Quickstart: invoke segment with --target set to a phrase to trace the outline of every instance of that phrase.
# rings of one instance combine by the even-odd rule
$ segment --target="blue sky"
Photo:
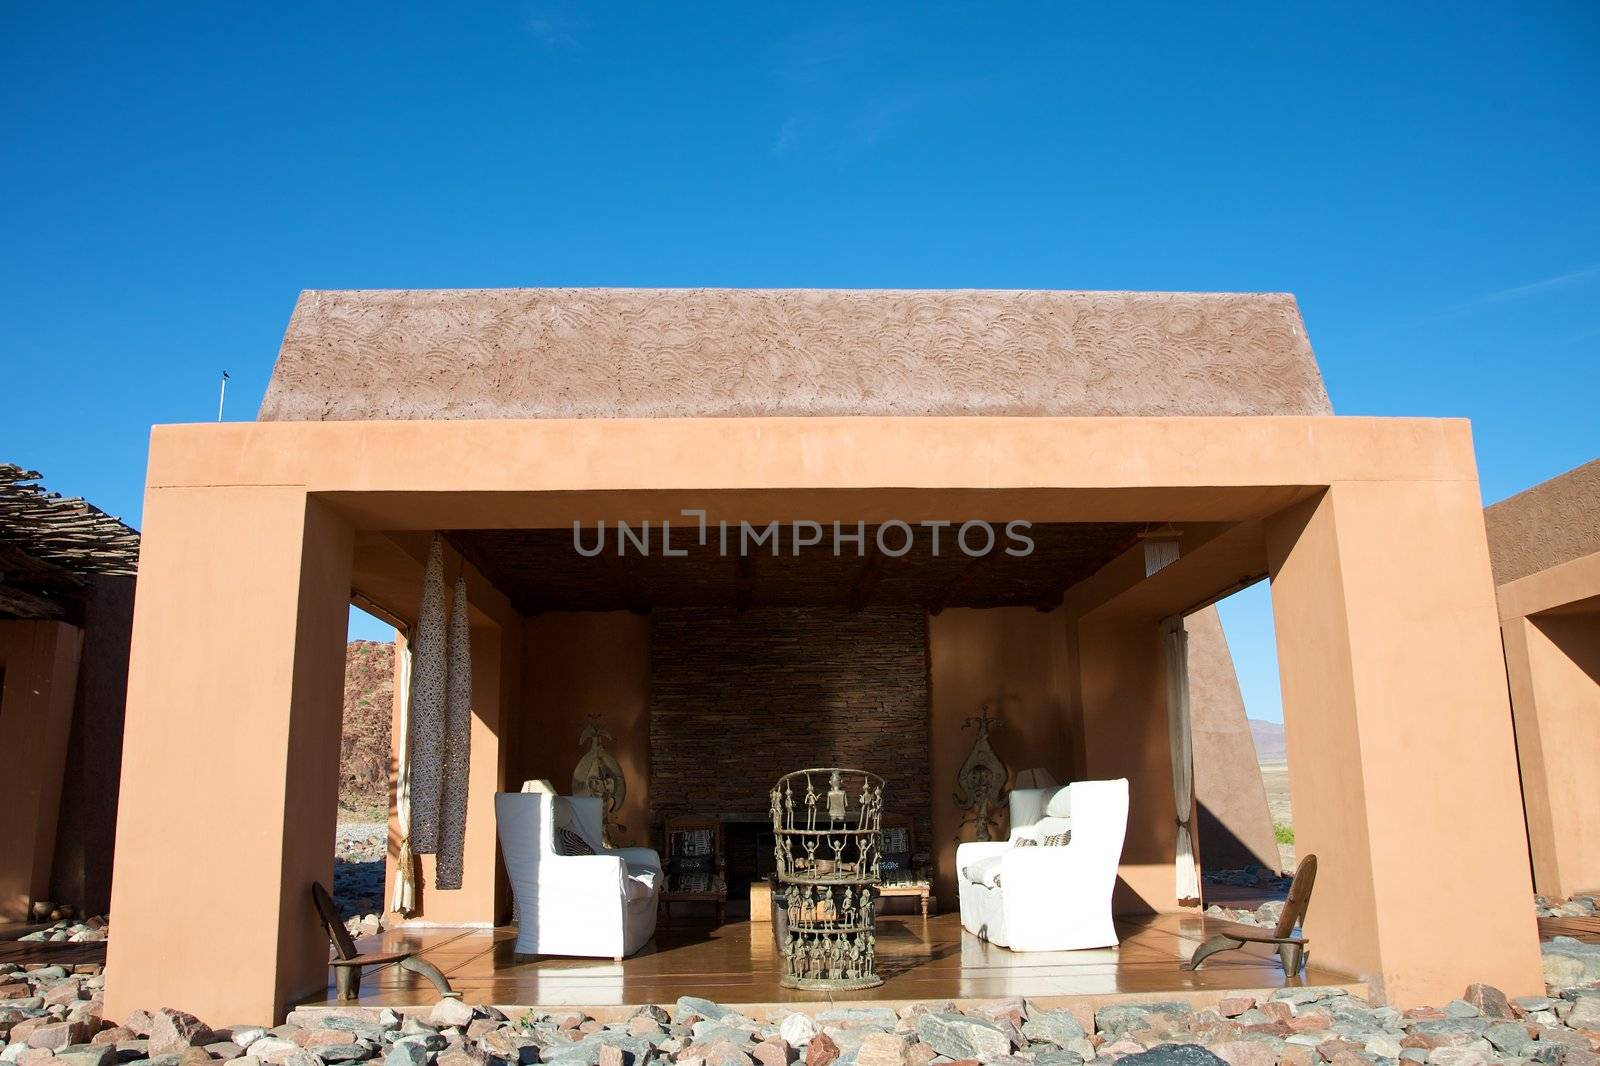
[[[1472,418],[1486,500],[1494,501],[1600,454],[1594,403],[1600,392],[1600,5],[1568,4],[1292,5],[724,5],[6,5],[0,12],[0,174],[7,211],[0,261],[1,457],[43,470],[52,488],[85,496],[137,524],[148,426],[214,418],[218,371],[232,372],[229,418],[253,417],[296,293],[302,288],[530,285],[677,285],[1282,290],[1296,293],[1339,412]],[[1226,615],[1253,712],[1274,716],[1275,672],[1258,605]]]

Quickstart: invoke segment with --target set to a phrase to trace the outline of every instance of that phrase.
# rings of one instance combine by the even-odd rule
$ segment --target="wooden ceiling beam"
[[[863,610],[866,606],[882,572],[884,556],[874,540],[863,565],[856,577],[847,603],[848,609],[853,613]]]
[[[955,576],[939,589],[929,601],[927,609],[930,615],[937,616],[944,611],[965,583],[999,552],[992,547],[988,552],[970,559]]]
[[[742,613],[751,607],[754,597],[754,557],[741,551],[737,558],[735,582],[735,611]]]

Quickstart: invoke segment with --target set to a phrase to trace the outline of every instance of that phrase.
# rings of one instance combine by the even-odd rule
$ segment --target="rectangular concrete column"
[[[147,494],[130,667],[112,912],[117,924],[109,948],[107,1014],[118,1019],[134,1008],[179,1007],[213,1024],[279,1021],[290,1003],[327,986],[327,944],[310,899],[311,882],[331,880],[352,537],[348,524],[300,488],[286,487],[151,488]]]
[[[1267,534],[1298,854],[1317,853],[1321,866],[1307,926],[1316,963],[1361,975],[1398,1007],[1445,1002],[1473,981],[1491,982],[1512,995],[1538,993],[1542,986],[1512,731],[1498,638],[1495,604],[1477,484],[1468,481],[1343,483],[1269,521]]]
[[[1600,613],[1588,612],[1503,619],[1503,634],[1535,883],[1538,892],[1560,898],[1600,887]]]
[[[1128,777],[1130,793],[1129,820],[1113,905],[1118,914],[1177,910],[1175,863],[1176,827],[1165,681],[1165,654],[1159,622],[1119,619],[1096,620],[1092,614],[1077,622],[1079,691],[1075,710],[1082,723],[1085,778],[1095,780]]]
[[[20,921],[27,918],[30,901],[48,899],[64,770],[70,732],[83,634],[76,626],[54,621],[0,621],[0,664],[5,682],[0,695],[0,744],[16,756],[6,761],[6,814],[0,818],[0,919]]]

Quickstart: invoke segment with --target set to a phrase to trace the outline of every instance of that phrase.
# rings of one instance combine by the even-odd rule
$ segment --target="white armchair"
[[[1110,909],[1128,816],[1128,781],[1081,781],[1057,790],[1018,790],[1030,793],[1048,792],[1040,815],[1038,795],[1013,796],[1013,825],[1010,841],[961,843],[957,851],[957,876],[963,928],[997,945],[1020,951],[1068,950],[1111,946],[1118,943]],[[1043,838],[1071,830],[1069,844],[1045,846]],[[1017,845],[1020,837],[1029,837],[1037,846]]]
[[[655,851],[647,848],[603,848],[601,799],[593,797],[567,797],[533,793],[496,793],[496,814],[501,850],[520,915],[515,953],[621,958],[639,951],[654,934],[662,865]],[[574,831],[594,854],[562,854],[557,830]]]

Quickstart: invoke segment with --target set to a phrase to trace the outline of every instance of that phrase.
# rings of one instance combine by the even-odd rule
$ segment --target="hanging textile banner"
[[[1175,870],[1177,898],[1181,901],[1198,899],[1200,895],[1191,824],[1194,801],[1193,791],[1192,736],[1190,717],[1190,698],[1187,659],[1187,634],[1181,617],[1166,622],[1164,629],[1165,658],[1170,752],[1173,771],[1173,794],[1177,813]]]
[[[462,887],[470,760],[472,676],[469,613],[466,580],[463,574],[456,581],[448,631],[447,674],[444,726],[444,742],[439,816],[440,830],[436,878],[439,889],[458,889]]]
[[[415,909],[415,861],[410,838],[411,813],[410,744],[410,723],[411,711],[410,688],[413,663],[410,629],[397,634],[400,659],[396,671],[396,699],[399,709],[397,728],[397,768],[395,799],[397,830],[399,841],[390,910],[409,916]]]
[[[410,735],[411,843],[414,854],[434,854],[438,849],[447,663],[444,574],[441,537],[433,535],[425,567],[418,620],[414,632]]]

